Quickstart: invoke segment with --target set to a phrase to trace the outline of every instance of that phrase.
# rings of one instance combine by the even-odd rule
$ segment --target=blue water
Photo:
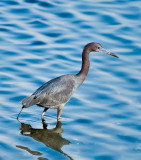
[[[141,55],[141,0],[98,0],[64,1],[56,0],[52,1],[42,0],[1,0],[0,3],[0,160],[30,159],[47,160],[65,160],[69,159],[82,160],[141,160]],[[90,57],[91,61],[91,65],[89,73],[84,83],[75,93],[71,99],[65,106],[61,117],[61,121],[56,125],[56,110],[48,110],[45,117],[45,122],[41,122],[41,115],[43,108],[35,106],[23,110],[20,118],[20,122],[16,120],[17,115],[21,108],[20,100],[25,97],[30,95],[42,84],[51,79],[64,74],[74,74],[79,71],[81,64],[81,55],[84,45],[92,41],[101,43],[103,47],[117,54],[121,58],[117,59],[103,53],[91,53]]]

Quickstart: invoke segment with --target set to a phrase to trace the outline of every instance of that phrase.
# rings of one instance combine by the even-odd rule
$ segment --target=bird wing
[[[55,106],[64,103],[66,103],[70,98],[71,97],[74,90],[75,82],[75,77],[72,75],[63,75],[65,76],[58,77],[54,79],[49,81],[43,85],[33,93],[36,104],[43,106]]]
[[[27,97],[20,101],[21,104],[22,102],[23,107],[26,108],[30,107],[31,106],[36,104],[37,102],[36,98],[35,100],[35,95],[30,95],[32,96]]]

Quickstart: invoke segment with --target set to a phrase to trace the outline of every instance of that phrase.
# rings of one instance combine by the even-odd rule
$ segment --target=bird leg
[[[57,113],[57,122],[58,120],[59,122],[60,118],[63,108],[62,104],[59,108],[58,106]]]
[[[43,129],[47,129],[47,124],[43,118],[42,121]]]
[[[44,116],[45,112],[49,109],[47,108],[45,108],[42,114],[42,120],[44,120]]]

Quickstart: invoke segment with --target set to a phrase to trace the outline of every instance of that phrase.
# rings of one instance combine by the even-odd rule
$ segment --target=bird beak
[[[120,58],[118,56],[111,52],[103,48],[99,48],[101,49],[98,51],[103,52],[104,52],[108,54],[117,58]]]

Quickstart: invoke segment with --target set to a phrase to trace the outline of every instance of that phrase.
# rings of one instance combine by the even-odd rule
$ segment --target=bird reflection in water
[[[22,135],[26,136],[31,137],[37,141],[40,142],[44,143],[46,146],[52,148],[52,149],[61,153],[67,157],[71,160],[74,160],[60,149],[65,145],[71,144],[69,143],[71,142],[62,137],[61,132],[62,134],[63,130],[61,127],[62,125],[61,121],[58,121],[55,128],[51,129],[47,129],[47,124],[46,124],[44,119],[42,120],[43,128],[44,129],[40,129],[32,128],[33,127],[29,124],[21,123],[21,129],[20,127],[21,133]],[[27,151],[33,155],[39,156],[43,154],[37,151],[33,151],[28,148],[23,146],[17,145],[16,147]],[[42,158],[47,160],[46,158],[40,157],[37,159],[42,159]]]

